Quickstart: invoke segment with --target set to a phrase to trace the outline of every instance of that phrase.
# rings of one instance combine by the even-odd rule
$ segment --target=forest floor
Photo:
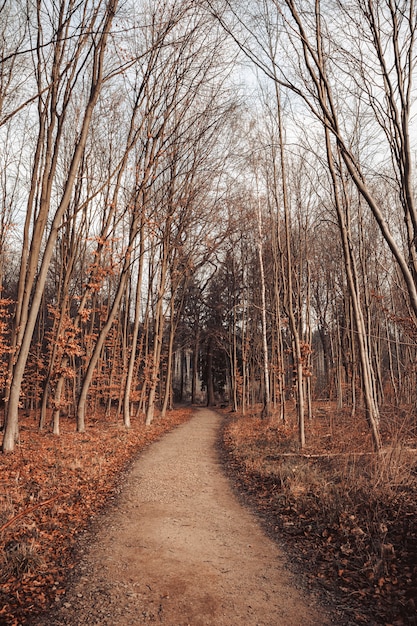
[[[228,412],[223,431],[224,465],[245,503],[252,507],[262,521],[266,532],[282,546],[293,567],[307,587],[320,591],[324,603],[330,603],[345,618],[336,624],[397,626],[417,626],[417,437],[414,411],[394,410],[382,412],[381,424],[383,447],[379,456],[373,452],[371,438],[363,415],[336,410],[335,403],[323,402],[314,404],[314,418],[306,424],[306,446],[300,451],[294,413],[288,412],[286,424],[277,419],[262,420],[253,415],[242,418]]]
[[[93,532],[79,542],[75,568],[69,580],[51,581],[55,589],[56,600],[50,610],[37,615],[27,606],[17,622],[23,624],[96,626],[159,623],[169,626],[203,625],[230,626],[234,624],[266,626],[322,626],[329,622],[313,594],[305,593],[287,567],[284,553],[262,530],[255,518],[238,502],[222,469],[217,447],[221,417],[209,409],[198,409],[192,419],[166,435],[137,457],[124,477],[114,504],[93,524]]]
[[[329,403],[315,406],[315,418],[307,427],[307,447],[301,452],[297,445],[297,433],[291,422],[263,421],[253,415],[243,419],[225,410],[223,420],[213,411],[199,410],[190,422],[192,409],[177,409],[148,429],[138,423],[128,432],[119,424],[102,418],[90,423],[85,434],[74,433],[72,423],[65,424],[59,439],[46,432],[38,433],[33,418],[23,419],[20,444],[15,455],[0,455],[0,625],[114,625],[158,623],[174,626],[209,624],[289,625],[360,624],[398,626],[417,624],[417,471],[414,429],[402,418],[400,428],[390,416],[390,430],[384,429],[385,453],[376,459],[363,421],[338,414]],[[253,509],[267,534],[230,491],[232,483],[239,498]]]
[[[65,599],[67,584],[78,558],[78,547],[84,538],[90,537],[97,516],[113,504],[119,491],[122,478],[132,460],[142,451],[168,431],[189,420],[193,410],[186,408],[169,412],[165,419],[158,418],[151,427],[145,427],[143,420],[134,420],[132,427],[128,432],[114,417],[95,413],[95,419],[89,418],[85,433],[76,433],[73,419],[61,419],[61,434],[58,438],[46,430],[39,433],[36,415],[21,413],[20,442],[13,454],[0,454],[0,626],[14,626],[33,623],[37,615]]]

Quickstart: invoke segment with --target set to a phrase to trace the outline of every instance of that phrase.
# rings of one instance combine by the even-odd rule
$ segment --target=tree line
[[[41,0],[34,2],[4,0],[0,10],[1,54],[0,109],[1,156],[0,283],[0,382],[4,404],[3,451],[12,451],[18,438],[20,409],[35,409],[42,429],[50,426],[58,435],[62,414],[72,416],[80,433],[97,409],[115,410],[128,428],[133,415],[151,423],[157,406],[163,414],[177,400],[228,402],[239,412],[261,403],[264,416],[286,419],[289,403],[295,403],[301,447],[315,398],[336,400],[338,407],[364,412],[376,450],[381,446],[381,418],[401,408],[413,413],[416,401],[417,229],[414,182],[415,139],[413,134],[416,14],[414,2],[256,0],[246,7],[228,0],[166,0],[120,3],[116,0]]]

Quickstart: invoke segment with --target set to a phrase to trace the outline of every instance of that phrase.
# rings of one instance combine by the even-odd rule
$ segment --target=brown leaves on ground
[[[69,420],[62,425],[62,434],[58,438],[47,432],[38,432],[35,420],[29,416],[23,419],[20,431],[20,443],[14,455],[0,455],[0,625],[14,625],[30,623],[31,618],[65,595],[64,582],[74,565],[72,550],[94,517],[114,496],[121,473],[136,454],[169,430],[189,419],[192,409],[182,409],[169,412],[165,419],[156,418],[152,427],[146,427],[141,423],[134,423],[128,431],[120,423],[103,418],[91,422],[85,433],[76,433],[73,422]]]
[[[307,425],[308,445],[300,455],[295,424],[276,421],[267,422],[256,417],[228,419],[223,435],[227,461],[238,488],[251,505],[257,509],[271,534],[285,543],[289,557],[308,585],[315,589],[318,584],[330,603],[346,613],[346,624],[379,624],[398,626],[417,623],[417,492],[415,439],[408,430],[406,438],[401,432],[401,442],[390,429],[384,432],[385,448],[379,457],[373,454],[370,439],[363,419],[339,414],[329,405],[324,412],[316,406],[316,418]]]

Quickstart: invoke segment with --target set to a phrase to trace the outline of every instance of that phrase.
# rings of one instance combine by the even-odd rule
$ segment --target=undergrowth
[[[410,430],[395,433],[392,428],[384,431],[384,447],[379,455],[373,454],[370,438],[359,415],[353,421],[335,412],[330,416],[328,411],[308,424],[308,444],[304,450],[299,449],[295,424],[261,420],[257,417],[229,418],[224,430],[224,442],[235,477],[241,489],[264,518],[270,532],[279,540],[284,540],[291,558],[305,573],[305,580],[312,586],[318,586],[345,613],[350,624],[380,624],[400,626],[417,624],[417,505],[416,452],[413,447],[414,439]]]

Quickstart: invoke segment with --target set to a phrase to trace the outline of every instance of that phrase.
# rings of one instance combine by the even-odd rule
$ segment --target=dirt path
[[[151,446],[134,464],[121,493],[117,507],[101,521],[95,541],[81,562],[79,580],[60,601],[56,615],[48,620],[48,624],[133,626],[137,624],[155,623],[170,626],[238,626],[323,626],[327,620],[297,588],[285,568],[282,554],[275,544],[265,536],[254,518],[237,502],[221,469],[215,446],[220,419],[213,411],[198,410],[194,418]]]

